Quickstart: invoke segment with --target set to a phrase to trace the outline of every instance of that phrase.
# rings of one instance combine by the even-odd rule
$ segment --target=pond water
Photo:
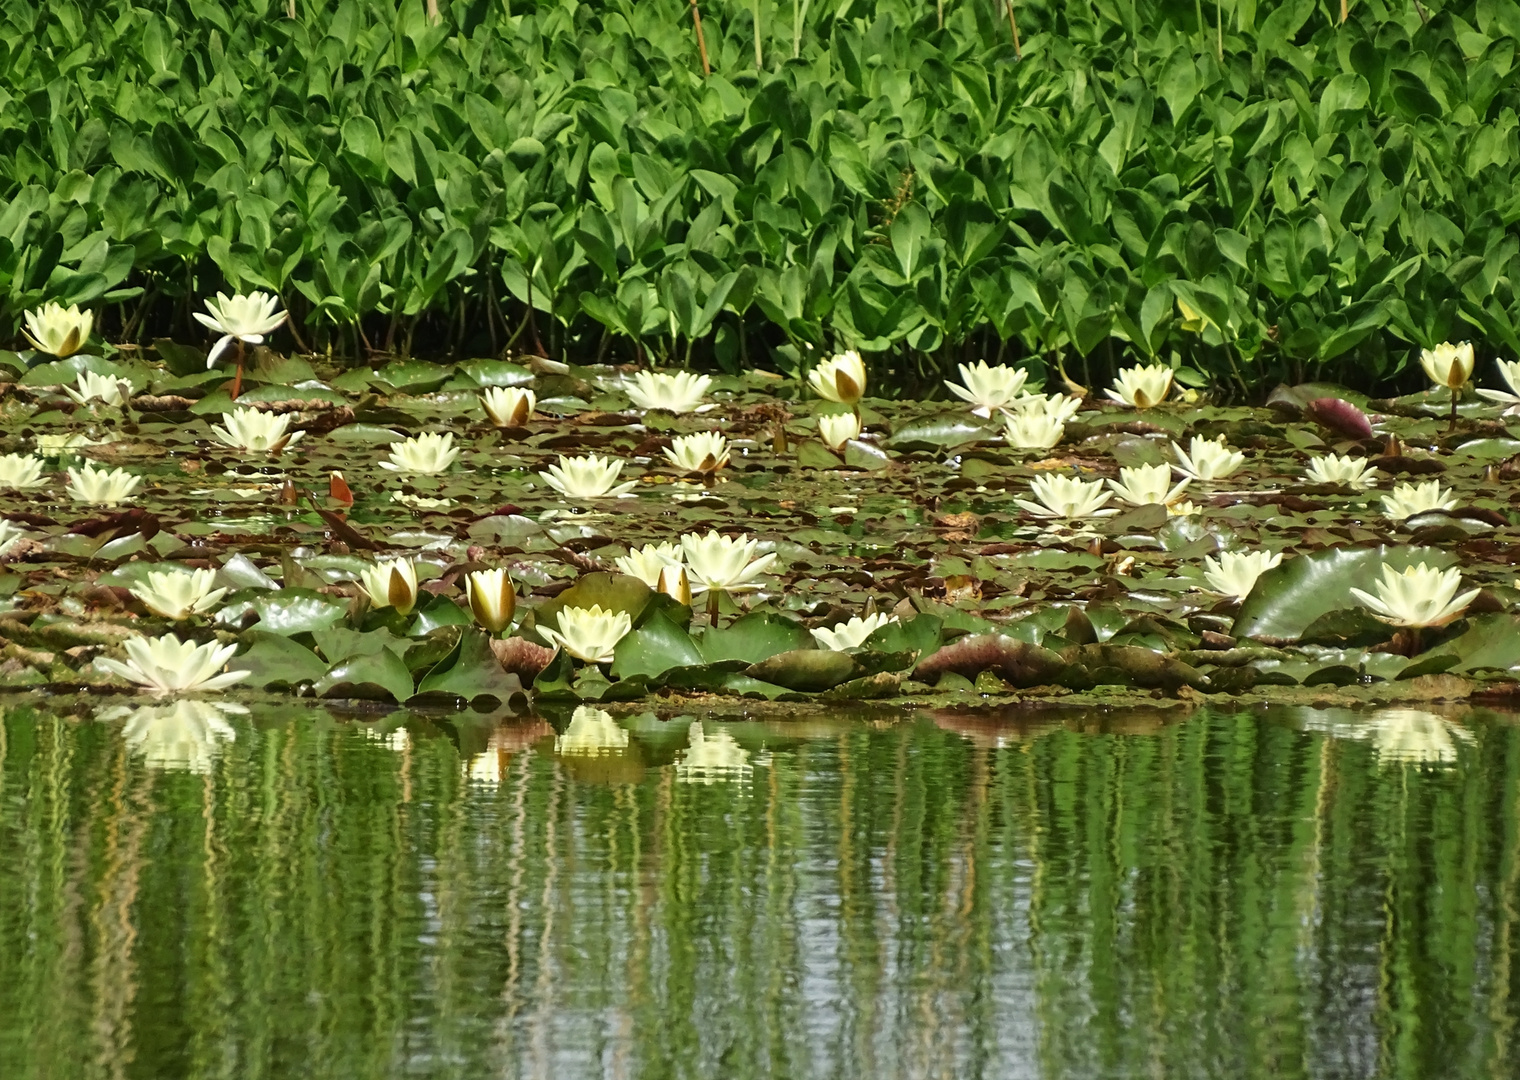
[[[738,1077],[1514,1077],[1520,1070],[1520,727],[1484,711],[1211,711],[877,714],[812,713],[775,721],[605,716],[594,709],[543,718],[345,718],[297,702],[263,707],[51,705],[41,698],[5,708],[0,745],[0,1075],[7,1077]]]

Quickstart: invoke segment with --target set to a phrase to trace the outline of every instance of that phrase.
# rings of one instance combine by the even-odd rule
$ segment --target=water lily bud
[[[658,592],[670,597],[679,603],[689,607],[692,603],[692,592],[689,577],[684,567],[667,565],[661,568],[658,583]]]
[[[1474,367],[1474,355],[1471,343],[1464,342],[1459,344],[1443,343],[1432,349],[1421,350],[1421,363],[1427,375],[1435,385],[1455,390],[1463,386],[1471,377]]]
[[[93,327],[93,313],[88,311],[81,312],[77,305],[64,308],[52,301],[24,314],[25,338],[39,351],[63,358],[75,354],[88,338]]]
[[[472,572],[466,578],[466,589],[472,613],[478,624],[492,633],[498,633],[510,626],[515,610],[515,592],[506,569],[493,569]]]
[[[1118,371],[1115,383],[1106,393],[1113,400],[1140,409],[1150,408],[1164,400],[1172,387],[1173,371],[1168,365],[1160,364],[1126,368]]]
[[[813,390],[824,399],[852,406],[858,403],[864,395],[867,381],[866,369],[858,352],[852,350],[835,356],[820,364],[809,374],[808,381]]]
[[[418,596],[418,586],[415,567],[411,561],[406,559],[398,559],[378,564],[362,571],[359,584],[375,608],[393,607],[402,615],[409,614],[415,606]]]
[[[489,387],[484,391],[482,403],[491,421],[495,426],[506,428],[524,426],[536,408],[536,396],[533,390],[516,387]]]

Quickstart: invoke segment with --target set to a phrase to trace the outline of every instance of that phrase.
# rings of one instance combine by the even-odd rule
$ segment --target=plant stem
[[[716,589],[710,589],[708,596],[708,612],[710,624],[715,627],[718,625],[719,612],[720,592]]]
[[[756,69],[763,70],[764,62],[761,34],[760,5],[760,0],[754,0],[753,7],[753,27]]]
[[[1007,11],[1010,24],[1012,39],[1015,51],[1015,60],[1022,60],[1020,37],[1016,20],[1013,0],[1007,0]]]
[[[710,76],[711,70],[702,27],[700,14],[697,0],[691,0],[691,7],[693,20],[703,71],[704,77]]]
[[[240,394],[242,384],[244,361],[244,342],[238,338],[237,345],[237,359],[234,380],[230,396],[233,401],[237,400]]]
[[[1222,64],[1223,56],[1223,27],[1222,0],[1216,0],[1217,55],[1219,60]]]

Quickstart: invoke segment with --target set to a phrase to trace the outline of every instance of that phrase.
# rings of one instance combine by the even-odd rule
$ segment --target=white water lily
[[[491,633],[498,633],[510,626],[516,608],[516,594],[510,577],[505,569],[489,569],[470,572],[466,579],[466,591],[470,609],[477,623]]]
[[[1025,370],[1004,365],[990,366],[983,360],[974,365],[958,364],[962,381],[960,385],[946,380],[945,385],[957,396],[974,405],[973,413],[987,418],[995,410],[1005,408],[1019,395],[1027,380],[1027,374]]]
[[[149,769],[209,774],[225,743],[235,742],[235,732],[228,721],[230,717],[248,715],[249,709],[235,703],[180,699],[169,704],[111,708],[97,714],[98,719],[109,721],[124,720],[123,739],[130,752],[141,758]]]
[[[711,531],[705,535],[687,533],[680,538],[684,559],[690,574],[693,593],[714,592],[736,593],[760,588],[756,578],[770,569],[778,557],[773,551],[756,557],[760,542],[744,534],[734,538]]]
[[[679,414],[696,410],[701,406],[712,383],[712,377],[683,371],[673,373],[641,371],[624,381],[623,388],[632,403],[642,410],[662,410]]]
[[[852,406],[857,404],[864,395],[867,383],[867,373],[862,359],[858,352],[850,350],[822,362],[808,374],[808,383],[819,396],[827,400]]]
[[[273,295],[257,291],[249,294],[236,294],[230,297],[219,292],[214,300],[205,300],[206,314],[195,312],[194,317],[206,327],[221,335],[208,354],[207,361],[208,369],[214,366],[221,353],[236,340],[255,345],[263,343],[265,336],[283,324],[288,317],[288,312],[278,311],[279,299]]]
[[[409,614],[415,606],[419,593],[415,564],[407,558],[398,558],[371,566],[361,572],[358,583],[374,608],[394,607],[402,616]]]
[[[1015,398],[1006,409],[1009,413],[1041,415],[1064,424],[1072,419],[1081,408],[1081,399],[1072,395],[1053,393],[1051,394],[1022,394]]]
[[[1403,708],[1388,708],[1375,711],[1366,722],[1366,733],[1380,762],[1421,765],[1447,765],[1457,760],[1459,742],[1472,743],[1474,738],[1471,732],[1453,722],[1427,711]]]
[[[685,473],[709,473],[717,471],[729,463],[730,451],[727,439],[718,432],[706,431],[673,438],[671,446],[663,450],[670,463]]]
[[[142,478],[119,468],[109,470],[96,468],[88,463],[81,467],[67,469],[68,482],[67,493],[77,501],[109,506],[120,504],[135,493],[142,483]]]
[[[657,587],[663,570],[669,567],[681,567],[683,563],[683,550],[679,542],[645,544],[642,548],[631,549],[628,555],[615,557],[614,563],[624,575],[637,578],[652,589]]]
[[[1520,361],[1508,361],[1500,359],[1496,361],[1496,365],[1503,380],[1509,388],[1509,392],[1480,388],[1476,391],[1479,395],[1490,400],[1508,405],[1520,405]]]
[[[228,590],[224,588],[213,588],[216,572],[210,569],[151,571],[129,590],[153,613],[174,620],[182,620],[211,610]]]
[[[1461,388],[1471,377],[1475,363],[1473,347],[1468,341],[1459,344],[1443,343],[1431,349],[1422,350],[1420,360],[1425,373],[1436,386],[1455,390]]]
[[[628,612],[619,610],[605,610],[594,603],[590,608],[568,607],[561,608],[557,617],[558,629],[538,626],[538,632],[552,644],[563,649],[573,657],[589,663],[607,663],[613,659],[616,645],[631,629],[631,617]]]
[[[1375,583],[1375,595],[1353,587],[1350,592],[1379,618],[1398,626],[1417,628],[1441,625],[1457,617],[1479,593],[1478,588],[1456,595],[1461,583],[1461,572],[1455,568],[1440,570],[1421,562],[1398,572],[1386,564],[1382,566],[1380,579]]]
[[[1136,506],[1155,504],[1172,505],[1191,482],[1191,478],[1186,477],[1174,485],[1171,467],[1164,464],[1122,467],[1118,479],[1107,480],[1110,489],[1121,501]]]
[[[1245,462],[1244,454],[1228,447],[1222,434],[1216,439],[1205,439],[1196,435],[1191,439],[1188,452],[1184,452],[1176,442],[1171,443],[1178,462],[1177,471],[1182,475],[1202,481],[1208,481],[1225,479],[1237,471]]]
[[[1167,504],[1168,517],[1183,517],[1199,515],[1202,510],[1188,499]]]
[[[34,349],[63,359],[78,352],[87,340],[93,328],[93,312],[80,310],[76,304],[65,308],[55,302],[48,302],[24,315],[24,334]]]
[[[852,412],[823,414],[818,417],[818,427],[820,438],[830,449],[839,450],[848,442],[858,438],[861,431],[861,419]]]
[[[582,704],[575,709],[565,731],[556,736],[554,750],[557,756],[616,756],[628,747],[630,740],[628,731],[620,727],[609,712]]]
[[[158,696],[184,692],[221,690],[249,677],[250,671],[222,671],[236,651],[236,644],[220,645],[214,640],[197,646],[193,641],[180,641],[172,632],[157,638],[130,637],[123,643],[128,659],[125,663],[109,658],[99,658],[94,662],[104,670],[143,687]]]
[[[521,427],[530,419],[536,407],[537,398],[533,390],[520,387],[490,387],[483,390],[482,403],[492,423],[498,427]]]
[[[853,617],[830,628],[814,628],[809,632],[825,649],[841,652],[860,647],[875,631],[886,625],[900,621],[896,616],[875,612],[864,617]]]
[[[1173,380],[1173,371],[1168,365],[1154,364],[1145,366],[1135,366],[1119,370],[1112,388],[1105,391],[1112,400],[1140,409],[1150,408],[1164,400],[1170,391]]]
[[[75,387],[62,386],[64,393],[81,406],[97,400],[108,406],[122,407],[134,392],[130,381],[117,376],[103,375],[88,371],[78,373]]]
[[[40,486],[45,482],[41,474],[46,462],[41,458],[32,455],[8,454],[0,456],[0,489],[27,489]]]
[[[1204,560],[1204,577],[1211,591],[1235,600],[1243,600],[1251,591],[1259,576],[1267,570],[1280,565],[1282,558],[1281,552],[1258,551],[1246,553],[1223,551],[1216,558],[1207,556]]]
[[[1086,481],[1059,474],[1044,474],[1031,481],[1031,493],[1036,501],[1015,498],[1014,503],[1037,517],[1073,519],[1114,515],[1119,511],[1114,508],[1104,508],[1112,493],[1103,490],[1103,484],[1100,480]]]
[[[454,446],[453,432],[437,433],[427,432],[389,445],[389,461],[380,461],[380,467],[396,472],[424,474],[436,474],[445,471],[459,456],[460,450]]]
[[[1437,479],[1418,483],[1396,484],[1392,492],[1383,496],[1382,502],[1384,515],[1394,520],[1403,520],[1420,513],[1449,510],[1457,507],[1458,501],[1451,490],[1443,488]]]
[[[1311,457],[1305,471],[1306,479],[1315,484],[1340,485],[1357,488],[1370,486],[1379,477],[1378,469],[1370,467],[1368,459],[1344,455],[1327,454]]]
[[[1014,409],[1004,415],[1004,439],[1010,447],[1018,449],[1048,449],[1058,444],[1064,436],[1064,423],[1042,410],[1030,411]]]
[[[6,555],[24,536],[23,532],[7,519],[0,518],[0,557]]]
[[[279,453],[301,439],[305,432],[289,433],[290,426],[295,418],[293,414],[277,414],[244,407],[222,415],[223,425],[212,425],[211,430],[217,440],[227,446],[254,453]]]
[[[742,747],[733,736],[719,724],[693,721],[687,730],[688,746],[677,753],[674,769],[676,781],[680,783],[699,783],[706,784],[746,778],[752,774],[753,768],[749,761],[750,752]]]
[[[618,484],[617,480],[624,466],[624,461],[596,455],[589,455],[584,457],[560,457],[559,462],[538,475],[549,485],[566,498],[621,497],[631,492],[637,486],[638,480]]]

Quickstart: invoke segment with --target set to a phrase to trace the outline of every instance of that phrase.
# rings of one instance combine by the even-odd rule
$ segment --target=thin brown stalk
[[[1007,9],[1010,25],[1016,60],[1022,60],[1022,55],[1020,37],[1017,25],[1014,7],[1013,0],[1007,0]]]
[[[711,72],[708,54],[706,47],[699,9],[697,0],[691,0],[691,7],[693,20],[702,66],[704,77],[710,76]]]

